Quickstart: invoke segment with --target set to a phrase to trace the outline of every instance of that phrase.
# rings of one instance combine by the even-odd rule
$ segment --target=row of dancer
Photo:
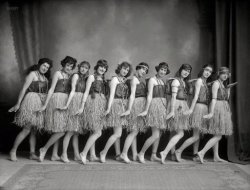
[[[150,78],[147,83],[143,79],[149,68],[148,64],[144,63],[137,65],[135,73],[131,80],[127,80],[132,70],[131,64],[124,62],[119,64],[116,70],[116,76],[112,78],[108,87],[104,76],[108,69],[107,61],[99,60],[94,68],[94,75],[89,75],[90,64],[84,61],[78,65],[78,72],[70,77],[70,73],[74,68],[77,61],[73,58],[68,56],[61,62],[63,69],[54,73],[52,83],[47,95],[48,83],[45,75],[52,65],[52,61],[48,59],[41,59],[35,71],[30,72],[19,96],[18,103],[9,111],[18,111],[15,118],[15,123],[24,128],[17,137],[10,153],[11,160],[15,161],[17,148],[24,138],[30,133],[30,145],[31,159],[35,158],[35,131],[42,130],[53,133],[44,147],[40,148],[39,160],[43,161],[48,148],[54,144],[52,160],[60,159],[58,155],[58,140],[64,135],[63,152],[61,158],[64,162],[69,162],[67,155],[67,150],[70,139],[73,135],[74,160],[81,160],[84,165],[87,161],[87,154],[90,149],[90,160],[98,160],[95,151],[95,141],[102,135],[102,130],[108,127],[112,127],[114,132],[108,140],[104,148],[100,153],[100,161],[105,163],[107,152],[115,142],[116,152],[123,161],[130,163],[127,153],[132,143],[133,160],[138,159],[141,163],[145,163],[144,156],[147,149],[153,144],[151,160],[165,163],[165,159],[170,150],[174,148],[177,143],[184,135],[184,130],[194,129],[194,136],[186,140],[182,146],[175,151],[177,161],[181,161],[181,153],[185,148],[198,140],[200,133],[209,133],[215,135],[197,155],[202,163],[207,150],[214,146],[214,161],[221,161],[218,152],[218,142],[222,135],[228,135],[232,133],[231,114],[228,104],[229,90],[224,83],[229,77],[229,70],[224,67],[219,70],[217,79],[212,86],[212,102],[209,101],[209,89],[206,82],[207,78],[211,75],[213,68],[210,64],[203,67],[195,83],[195,91],[190,108],[187,102],[189,87],[189,81],[192,68],[189,64],[182,65],[173,79],[164,82],[163,79],[170,71],[167,63],[163,62],[156,66],[156,75]],[[156,156],[161,131],[167,131],[177,132],[169,141],[167,147],[160,153],[161,159]],[[136,137],[139,132],[145,132],[150,127],[153,133],[146,141],[138,155],[136,148]],[[92,131],[82,152],[78,151],[78,135],[87,131]],[[121,155],[119,149],[119,141],[124,127],[130,132],[125,141]]]

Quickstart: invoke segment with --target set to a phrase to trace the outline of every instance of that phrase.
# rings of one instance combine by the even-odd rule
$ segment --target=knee
[[[155,139],[159,139],[160,137],[160,133],[158,132],[156,132],[151,136]]]
[[[184,131],[182,130],[180,130],[179,132],[178,130],[178,134],[180,137],[181,139],[184,135]]]
[[[199,139],[199,135],[194,135],[196,136],[193,136],[194,141],[198,141]]]
[[[98,138],[102,135],[102,131],[97,131],[96,134]]]
[[[220,135],[217,136],[218,141],[221,140],[222,136]]]

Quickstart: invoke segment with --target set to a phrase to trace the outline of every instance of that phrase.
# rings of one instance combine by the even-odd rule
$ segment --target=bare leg
[[[159,139],[160,135],[160,130],[158,128],[154,127],[151,128],[152,131],[152,135],[147,139],[138,155],[138,158],[141,163],[145,163],[144,156],[144,155],[146,151],[155,141]]]
[[[193,132],[193,136],[189,138],[182,144],[180,148],[175,151],[175,155],[178,162],[180,162],[184,160],[181,157],[182,152],[189,146],[195,142],[199,139],[199,131],[196,129],[194,129]]]
[[[165,159],[170,150],[173,148],[184,135],[184,134],[183,130],[179,130],[177,134],[172,137],[166,147],[161,153],[160,151],[162,165],[163,164],[165,163]]]
[[[138,131],[137,130],[133,130],[127,137],[124,144],[123,150],[121,156],[120,156],[123,161],[127,163],[130,163],[131,162],[127,155],[129,147],[130,147],[133,142],[135,138],[138,133]],[[137,152],[135,148],[134,148],[136,152]],[[133,151],[133,146],[132,149]],[[133,154],[134,156],[134,153]]]
[[[12,148],[10,152],[10,160],[13,161],[17,161],[16,153],[17,149],[21,143],[27,136],[30,132],[30,129],[28,128],[23,128],[23,129],[17,136],[15,140]]]
[[[29,139],[30,149],[30,154],[29,159],[34,160],[38,160],[38,155],[37,157],[35,153],[36,141],[36,132],[33,130],[31,130]]]
[[[100,153],[100,159],[103,164],[105,161],[106,155],[110,147],[114,144],[117,139],[121,137],[122,131],[122,127],[116,127],[114,128],[114,132],[113,134],[108,140],[104,148]]]
[[[54,133],[47,142],[45,146],[41,148],[40,148],[39,152],[40,151],[39,161],[41,162],[43,161],[47,151],[49,147],[55,143],[59,143],[57,142],[64,134],[64,132],[57,132],[59,133]],[[58,150],[58,144],[55,144],[53,148],[53,152],[52,157],[53,158],[57,152],[54,152]]]
[[[92,161],[95,161],[96,157],[95,150],[95,146],[93,146],[96,140],[100,137],[102,133],[101,129],[96,131],[88,138],[88,140],[83,150],[80,154],[81,160],[83,164],[86,164],[87,160],[86,157],[88,152],[91,148],[92,146],[93,148],[92,152],[93,150],[94,152],[93,154],[93,151],[90,157],[91,162]]]
[[[137,159],[138,152],[137,149],[137,134],[132,142],[132,151],[133,161],[136,161]]]
[[[58,155],[59,144],[60,140],[58,140],[54,143],[52,151],[51,161],[56,161],[60,160],[60,157]]]
[[[203,158],[206,152],[211,148],[217,143],[218,143],[222,136],[220,135],[216,135],[213,137],[208,141],[203,149],[196,154],[200,157],[199,158],[201,163],[204,163]]]
[[[61,157],[61,160],[66,163],[69,163],[70,162],[68,158],[67,151],[69,145],[70,139],[74,133],[75,132],[68,131],[64,137],[63,142],[63,149]]]
[[[117,138],[117,139],[114,144],[115,148],[116,157],[114,158],[118,161],[120,161],[121,148],[120,147],[120,138]]]
[[[73,136],[73,144],[74,156],[74,160],[77,161],[82,160],[80,159],[79,148],[79,141],[78,136],[79,138],[79,133],[75,133]]]
[[[150,160],[153,161],[160,161],[162,160],[158,157],[157,156],[157,152],[160,140],[160,138],[158,138],[153,144],[151,157]]]
[[[176,148],[174,145],[172,149],[171,147],[171,159],[172,161],[176,161],[175,153],[176,149]],[[177,133],[175,131],[171,131],[170,134],[169,140],[170,139]]]
[[[219,142],[217,142],[213,147],[214,159],[213,157],[214,162],[229,162],[225,160],[220,158],[219,153]]]

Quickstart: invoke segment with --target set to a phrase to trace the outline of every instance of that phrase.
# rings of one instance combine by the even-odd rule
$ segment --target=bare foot
[[[52,161],[60,161],[62,159],[57,155],[52,155],[51,160]]]
[[[166,154],[164,154],[163,150],[161,153],[160,151],[161,159],[161,163],[164,164],[165,164]]]
[[[138,154],[133,155],[133,159],[132,157],[133,161],[137,161],[138,159]]]
[[[100,152],[100,161],[101,163],[105,163],[106,161],[106,157],[105,159],[106,155],[102,152]]]
[[[80,157],[83,164],[85,165],[87,162],[86,155],[84,155],[81,153],[80,152]]]
[[[171,160],[173,161],[177,161],[175,154],[173,154],[175,153],[171,154]]]
[[[153,153],[151,156],[150,161],[154,162],[155,161],[160,161],[162,160],[158,157],[157,157],[156,153]]]
[[[46,152],[44,149],[45,148],[40,148],[39,150],[40,154],[39,157],[39,161],[42,162],[44,161],[44,159]]]
[[[68,155],[61,155],[60,160],[61,158],[61,162],[62,161],[65,163],[69,163],[70,162],[67,156]]]
[[[128,164],[131,163],[131,162],[127,155],[122,153],[120,156],[121,160],[122,160],[126,163]]]
[[[177,150],[175,152],[176,161],[178,162],[182,162],[185,161],[185,160],[181,158],[181,152]]]
[[[95,155],[91,155],[89,159],[92,163],[93,162],[100,161],[100,159]]]
[[[74,157],[74,161],[81,161],[81,159],[80,155],[75,155]]]
[[[118,161],[122,161],[121,157],[120,156],[122,155],[118,154],[120,155],[116,155],[115,160]]]
[[[39,158],[40,157],[36,156],[37,155],[33,152],[30,152],[29,159],[32,160],[38,160]]]
[[[219,158],[221,157],[217,157],[213,159],[215,163],[216,162],[220,162],[227,163],[229,161]]]
[[[16,162],[17,161],[16,152],[14,151],[10,151],[9,155],[10,153],[10,160]]]
[[[138,156],[138,158],[139,162],[145,164],[146,163],[144,157],[145,156],[139,153]]]
[[[203,165],[204,161],[203,159],[204,155],[198,152],[197,154],[201,163],[202,163]]]

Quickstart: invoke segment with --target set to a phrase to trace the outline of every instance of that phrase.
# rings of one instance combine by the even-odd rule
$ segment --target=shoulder
[[[178,79],[174,79],[171,85],[172,86],[180,86],[180,83]]]
[[[200,78],[198,78],[195,83],[197,85],[202,85],[202,79]]]
[[[27,76],[27,77],[32,78],[36,77],[37,75],[36,71],[31,71]]]
[[[139,84],[140,82],[137,77],[133,76],[131,80],[130,81],[131,84]]]
[[[220,85],[219,81],[217,80],[213,82],[212,86],[215,87],[219,87]]]

